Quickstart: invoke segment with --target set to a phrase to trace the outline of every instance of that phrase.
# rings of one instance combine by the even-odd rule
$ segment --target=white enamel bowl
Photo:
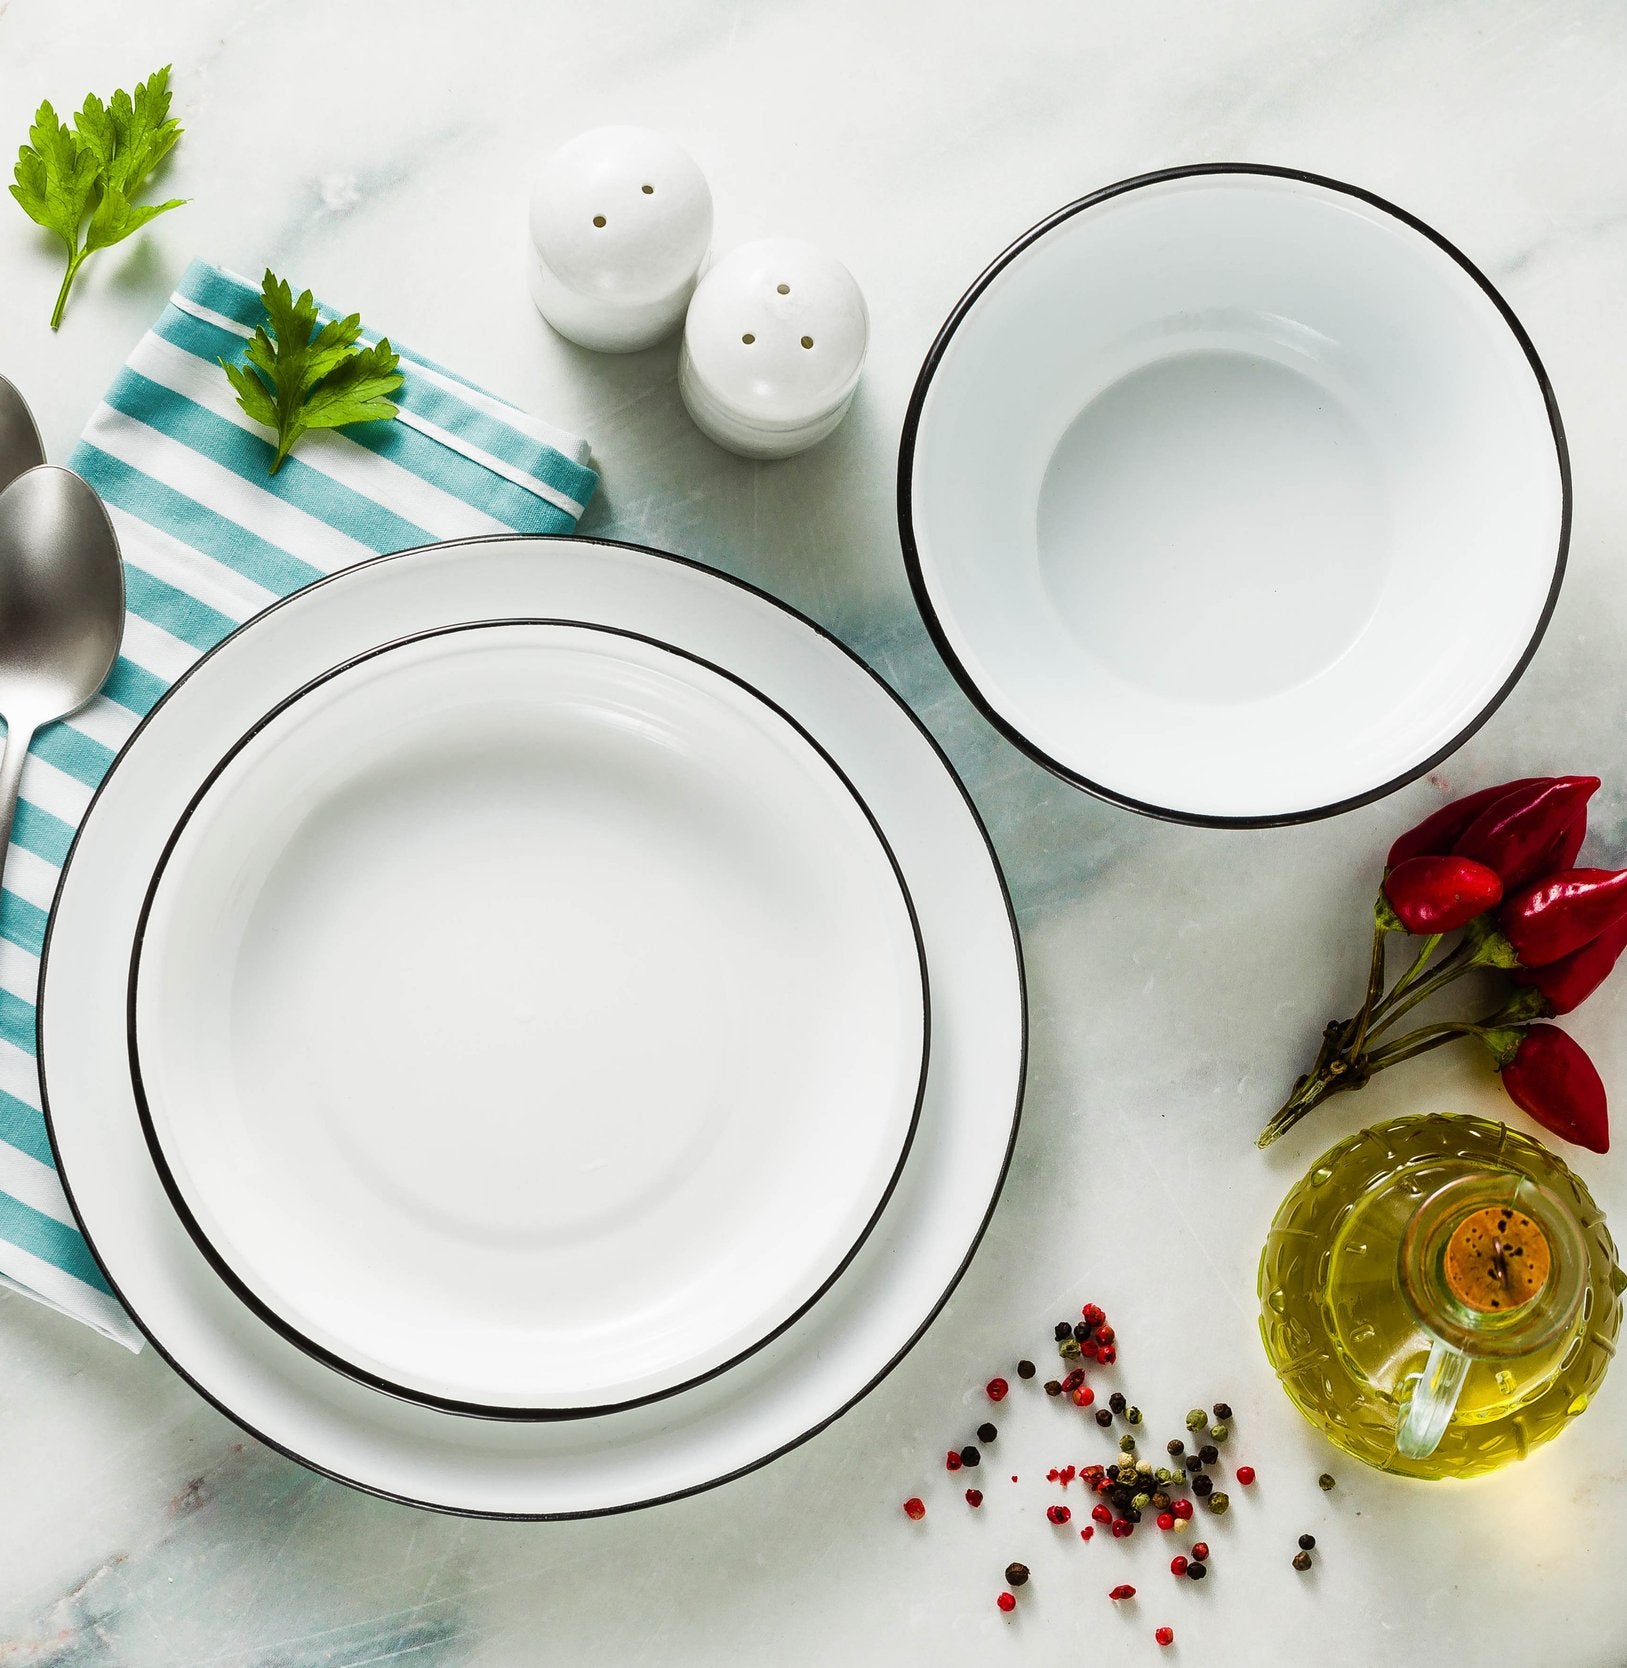
[[[1496,707],[1533,653],[1558,591],[1569,529],[1569,478],[1562,432],[1546,377],[1526,334],[1488,282],[1442,238],[1397,208],[1340,183],[1275,169],[1207,166],[1132,179],[1072,205],[1016,242],[961,300],[927,358],[909,411],[900,458],[900,521],[913,587],[936,641],[970,695],[1005,735],[1067,780],[1134,809],[1201,824],[1269,824],[1334,813],[1388,792],[1450,752]]]
[[[907,1151],[925,1071],[927,990],[915,919],[891,853],[848,781],[803,730],[737,678],[647,638],[577,623],[513,621],[430,632],[367,654],[294,694],[209,773],[157,871],[132,967],[132,1064],[155,1155],[189,1225],[238,1290],[317,1355],[384,1387],[460,1409],[511,1415],[627,1405],[715,1372],[769,1338],[829,1284],[873,1223]]]

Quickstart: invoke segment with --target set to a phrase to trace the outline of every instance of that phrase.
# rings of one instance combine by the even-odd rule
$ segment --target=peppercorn
[[[1126,1584],[1119,1584],[1112,1588],[1108,1595],[1115,1603],[1135,1597],[1136,1591],[1134,1586]]]
[[[1232,1409],[1228,1403],[1222,1401],[1214,1404],[1212,1409],[1215,1420],[1223,1422],[1230,1420],[1233,1416]]]
[[[1105,1525],[1112,1521],[1112,1511],[1104,1504],[1099,1504],[1092,1508],[1091,1516],[1097,1522]]]
[[[1189,1431],[1199,1430],[1209,1422],[1207,1417],[1201,1409],[1195,1408],[1188,1412],[1185,1419],[1185,1424]]]
[[[903,1512],[913,1521],[918,1521],[924,1517],[926,1513],[925,1503],[918,1497],[911,1497],[903,1503]]]
[[[1209,1466],[1216,1464],[1219,1459],[1218,1449],[1213,1443],[1202,1445],[1198,1452],[1198,1457],[1202,1465]]]
[[[1030,1578],[1030,1572],[1027,1566],[1019,1562],[1013,1562],[1005,1569],[1005,1579],[1009,1587],[1017,1588],[1027,1583]]]
[[[1156,1525],[1162,1532],[1168,1532],[1172,1530],[1174,1520],[1172,1514],[1166,1510],[1159,1512],[1156,1518]]]
[[[1213,1481],[1208,1475],[1200,1472],[1193,1479],[1191,1483],[1192,1490],[1200,1499],[1209,1496],[1213,1488]]]
[[[1021,1380],[1030,1380],[1035,1376],[1036,1368],[1032,1361],[1025,1358],[1018,1361],[1016,1371]]]
[[[1237,1482],[1242,1486],[1251,1486],[1256,1479],[1256,1470],[1251,1466],[1243,1465],[1236,1468],[1235,1474]]]
[[[1066,1320],[1055,1323],[1054,1335],[1055,1341],[1060,1342],[1071,1337],[1073,1332],[1072,1324]]]
[[[1061,1388],[1065,1392],[1070,1394],[1084,1383],[1085,1374],[1082,1369],[1074,1369],[1064,1377]]]
[[[997,1598],[997,1606],[1002,1612],[1009,1613],[1015,1609],[1016,1599],[1012,1593],[1006,1591],[1000,1593]]]
[[[1061,1385],[1058,1380],[1052,1379],[1044,1382],[1043,1388],[1048,1397],[1058,1397],[1062,1392]]]
[[[1161,1511],[1170,1508],[1172,1503],[1170,1495],[1165,1491],[1161,1489],[1154,1492],[1152,1496],[1153,1505]]]
[[[1223,1515],[1229,1510],[1229,1496],[1223,1491],[1215,1491],[1208,1497],[1207,1504],[1209,1509],[1216,1514]]]
[[[1054,1505],[1047,1508],[1046,1516],[1050,1523],[1058,1526],[1067,1524],[1071,1518],[1071,1510],[1067,1506],[1059,1505]]]
[[[1087,1525],[1080,1530],[1080,1538],[1085,1541],[1092,1539],[1095,1531],[1093,1526]]]
[[[1336,1485],[1336,1480],[1331,1474],[1324,1472],[1318,1477],[1318,1487],[1325,1492],[1332,1490]]]
[[[1181,1456],[1185,1450],[1185,1444],[1180,1438],[1173,1438],[1166,1444],[1167,1452],[1172,1456]]]
[[[1203,1468],[1203,1462],[1197,1454],[1188,1454],[1183,1461],[1187,1473],[1197,1473]]]
[[[1307,1551],[1312,1550],[1316,1544],[1316,1540],[1313,1534],[1308,1533],[1298,1536],[1298,1545],[1300,1549]]]
[[[1094,1389],[1087,1384],[1081,1386],[1074,1391],[1072,1399],[1075,1405],[1083,1408],[1092,1405],[1096,1399]]]
[[[1193,1508],[1191,1502],[1184,1498],[1178,1498],[1172,1502],[1171,1509],[1178,1518],[1190,1518],[1193,1514]]]
[[[1185,1574],[1189,1566],[1189,1561],[1184,1555],[1177,1555],[1171,1560],[1170,1567],[1172,1573],[1178,1576]]]
[[[965,1499],[967,1504],[974,1509],[980,1507],[984,1497],[982,1491],[975,1488],[965,1490]]]
[[[1132,1507],[1138,1512],[1145,1512],[1151,1504],[1151,1498],[1149,1494],[1143,1492],[1133,1495],[1131,1502]]]
[[[1178,1515],[1174,1517],[1173,1526],[1173,1531],[1178,1534],[1185,1532],[1189,1525],[1190,1519],[1187,1517]]]
[[[1292,1560],[1293,1567],[1298,1571],[1303,1572],[1309,1570],[1312,1566],[1313,1561],[1309,1552],[1301,1550],[1295,1553]]]
[[[1071,1337],[1058,1344],[1058,1354],[1064,1358],[1075,1359],[1081,1355],[1082,1351],[1081,1345]]]
[[[1206,1542],[1197,1541],[1190,1550],[1194,1561],[1203,1562],[1207,1560],[1209,1555],[1209,1548]]]
[[[1125,1396],[1121,1392],[1113,1391],[1109,1398],[1109,1406],[1115,1414],[1124,1414],[1127,1405]]]
[[[1161,1647],[1167,1647],[1174,1642],[1175,1635],[1171,1627],[1164,1625],[1155,1629],[1154,1634],[1155,1642]]]
[[[946,1455],[945,1466],[946,1470],[953,1472],[960,1470],[963,1464],[961,1456],[957,1451],[950,1450]]]
[[[985,1392],[989,1400],[997,1403],[1003,1400],[1009,1391],[1009,1386],[1006,1380],[998,1376],[989,1380],[985,1387]]]
[[[1225,1442],[1229,1436],[1229,1428],[1224,1422],[1218,1422],[1210,1427],[1209,1434],[1213,1442],[1219,1444]]]
[[[1143,1416],[1139,1407],[1133,1405],[1127,1408],[1125,1415],[1127,1422],[1133,1425],[1139,1425],[1142,1421]]]
[[[961,1465],[976,1468],[980,1463],[981,1457],[979,1449],[972,1445],[968,1445],[958,1452]]]
[[[1112,1424],[1113,1416],[1109,1409],[1103,1408],[1098,1410],[1094,1416],[1098,1425],[1104,1428],[1108,1427]]]
[[[1189,1564],[1186,1573],[1191,1580],[1201,1580],[1205,1578],[1208,1572],[1206,1563],[1195,1561]]]

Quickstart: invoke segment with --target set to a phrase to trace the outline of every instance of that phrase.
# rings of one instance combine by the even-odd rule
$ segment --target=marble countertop
[[[1617,1668],[1627,1659],[1627,1612],[1611,1569],[1627,1537],[1627,1373],[1617,1372],[1579,1427],[1522,1466],[1474,1485],[1428,1487],[1367,1473],[1327,1451],[1275,1388],[1255,1335],[1254,1259],[1277,1198],[1326,1142],[1406,1108],[1505,1109],[1494,1079],[1449,1049],[1328,1109],[1268,1156],[1251,1136],[1364,972],[1361,924],[1389,836],[1448,788],[1556,768],[1600,773],[1593,854],[1627,855],[1627,311],[1627,12],[1612,0],[1112,0],[993,6],[962,0],[666,0],[557,1],[283,0],[0,0],[0,117],[16,141],[41,96],[68,107],[173,60],[176,110],[188,125],[169,182],[191,204],[84,269],[59,337],[46,330],[58,258],[9,205],[0,215],[1,368],[27,392],[58,459],[190,256],[280,271],[594,442],[606,485],[584,528],[687,552],[774,590],[842,635],[906,695],[948,748],[990,824],[1018,906],[1031,982],[1033,1063],[1016,1163],[989,1235],[951,1306],[889,1380],[830,1430],[760,1473],[677,1505],[592,1523],[523,1526],[444,1518],[363,1497],[265,1450],[201,1402],[150,1350],[136,1358],[18,1296],[0,1300],[0,1664],[31,1668],[331,1668],[385,1662],[451,1668],[594,1663],[1150,1661],[1156,1624],[1177,1628],[1176,1662],[1357,1668],[1538,1661]],[[1114,178],[1197,159],[1283,162],[1359,182],[1426,218],[1480,263],[1522,316],[1550,370],[1572,446],[1577,505],[1569,574],[1546,642],[1511,700],[1429,784],[1330,823],[1226,834],[1145,822],[1054,782],[981,723],[935,656],[907,595],[893,512],[894,449],[912,378],[939,320],[987,259],[1048,210]],[[577,130],[615,119],[663,127],[692,149],[715,187],[718,248],[781,232],[826,245],[850,264],[873,310],[873,356],[853,414],[831,441],[795,461],[757,466],[723,455],[690,426],[677,399],[675,344],[619,359],[570,348],[538,321],[521,282],[522,207],[529,160]],[[957,1506],[940,1455],[976,1421],[981,1380],[1025,1351],[1041,1359],[1053,1319],[1091,1297],[1111,1310],[1154,1432],[1203,1394],[1235,1405],[1232,1458],[1256,1464],[1261,1480],[1213,1530],[1215,1580],[1175,1586],[1156,1545],[1057,1538],[1042,1519],[1049,1492],[1004,1480],[1057,1463],[1048,1408],[1010,1403],[982,1513]],[[1617,978],[1572,1027],[1627,1095],[1627,979]],[[1578,1162],[1618,1229],[1627,1228],[1627,1155]],[[1015,1619],[993,1606],[1010,1558],[1036,1571]],[[1312,1529],[1322,1550],[1308,1578],[1288,1568],[1297,1534]],[[897,1508],[918,1490],[937,1507],[918,1529]],[[1117,1580],[1141,1587],[1135,1606],[1105,1603]]]

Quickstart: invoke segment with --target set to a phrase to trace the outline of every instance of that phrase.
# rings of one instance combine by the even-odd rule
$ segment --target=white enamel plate
[[[188,808],[155,876],[132,968],[132,1069],[160,1169],[206,1254],[288,1336],[374,1383],[458,1409],[533,1415],[624,1405],[695,1381],[761,1344],[825,1287],[869,1230],[908,1150],[926,1066],[926,977],[913,914],[891,853],[849,783],[804,731],[735,677],[646,638],[583,624],[511,621],[431,632],[365,655],[291,696],[229,752]]]
[[[100,788],[65,867],[44,955],[40,1039],[49,1126],[68,1193],[100,1265],[147,1337],[205,1396],[260,1438],[349,1483],[440,1510],[553,1518],[614,1511],[703,1489],[765,1462],[825,1426],[880,1379],[919,1336],[954,1287],[984,1229],[1008,1161],[1022,1089],[1025,1031],[1020,950],[1001,878],[977,816],[933,740],[896,697],[840,644],[765,595],[683,560],[588,539],[501,539],[452,545],[377,560],[315,585],[265,613],[190,671],[148,718]],[[560,617],[643,633],[730,668],[816,734],[871,808],[909,883],[932,977],[932,1047],[916,1137],[875,1229],[817,1303],[740,1364],[661,1400],[611,1413],[548,1421],[473,1418],[381,1393],[304,1351],[233,1294],[177,1217],[143,1140],[118,1013],[126,999],[130,954],[150,874],[199,782],[264,711],[266,688],[293,689],[384,642],[461,622]]]

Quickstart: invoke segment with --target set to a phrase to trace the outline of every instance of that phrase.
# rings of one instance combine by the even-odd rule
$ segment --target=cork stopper
[[[1465,1217],[1453,1231],[1444,1253],[1444,1280],[1455,1298],[1466,1307],[1480,1313],[1508,1312],[1523,1305],[1543,1291],[1551,1272],[1551,1252],[1546,1234],[1534,1220],[1507,1205],[1482,1208]]]

